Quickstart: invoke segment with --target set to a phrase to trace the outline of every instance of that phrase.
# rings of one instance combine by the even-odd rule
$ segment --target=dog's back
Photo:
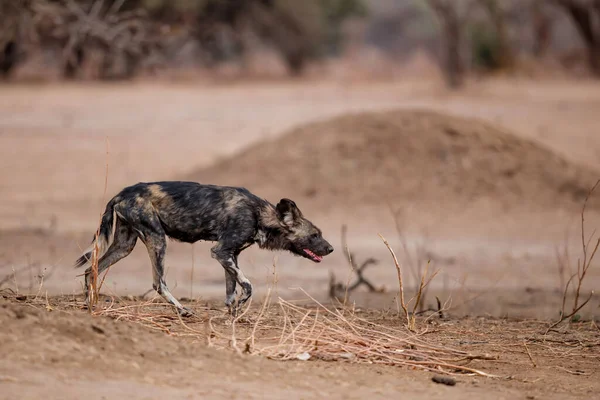
[[[261,210],[273,206],[265,200],[260,198],[244,188],[201,184],[193,182],[177,181],[167,181],[165,182],[139,183],[123,189],[116,197],[115,211],[120,214],[127,212],[132,220],[144,219],[149,214],[156,214],[167,236],[180,241],[192,243],[199,240],[215,241],[232,230],[239,232],[255,228]]]

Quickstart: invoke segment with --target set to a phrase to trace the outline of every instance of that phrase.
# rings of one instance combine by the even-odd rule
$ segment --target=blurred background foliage
[[[267,50],[277,55],[290,75],[302,75],[311,63],[345,57],[349,48],[376,51],[392,62],[400,63],[417,50],[425,52],[437,61],[450,86],[459,87],[468,72],[489,73],[516,70],[524,59],[553,59],[564,65],[583,65],[593,75],[600,76],[600,0],[269,0],[0,0],[0,74],[7,79],[18,66],[35,57],[53,61],[65,79],[129,79],[143,72],[186,65],[210,69],[228,62],[243,65],[247,58]]]

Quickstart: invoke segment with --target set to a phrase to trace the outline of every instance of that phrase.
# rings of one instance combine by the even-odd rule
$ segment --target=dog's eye
[[[315,233],[311,235],[312,240],[313,239],[317,239],[319,238],[319,234]]]

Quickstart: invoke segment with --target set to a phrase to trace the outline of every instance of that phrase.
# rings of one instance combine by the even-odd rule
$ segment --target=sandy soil
[[[353,112],[426,109],[466,118],[476,118],[544,149],[564,161],[567,169],[585,170],[589,180],[600,170],[600,137],[596,134],[600,104],[600,84],[592,82],[545,82],[497,80],[477,83],[458,94],[448,93],[435,82],[354,83],[330,82],[211,85],[150,83],[118,85],[4,85],[0,91],[0,287],[52,296],[79,293],[81,280],[70,266],[90,240],[105,200],[126,185],[140,181],[181,178],[224,161],[264,139],[276,139],[298,126]],[[281,296],[294,299],[300,286],[320,299],[326,299],[330,271],[344,282],[350,275],[340,244],[340,225],[349,224],[348,243],[358,258],[376,257],[380,262],[365,272],[375,285],[387,287],[385,293],[369,294],[361,290],[351,296],[359,305],[386,309],[394,304],[396,270],[376,233],[386,235],[408,269],[408,287],[415,284],[410,271],[419,267],[417,260],[431,259],[440,274],[433,283],[426,303],[434,302],[434,295],[453,298],[459,333],[485,336],[497,331],[492,320],[457,319],[465,315],[543,319],[555,318],[562,299],[561,290],[568,273],[559,271],[556,254],[568,248],[572,267],[579,253],[579,197],[552,205],[551,192],[542,190],[538,208],[535,190],[527,194],[527,207],[498,207],[498,196],[466,203],[453,191],[428,192],[427,207],[420,206],[418,193],[407,201],[402,190],[394,203],[409,251],[403,252],[390,211],[360,198],[326,210],[300,196],[309,216],[338,249],[322,265],[307,265],[305,261],[285,254],[275,254]],[[92,323],[90,317],[74,312],[66,315],[36,311],[32,319],[13,316],[21,306],[10,295],[2,315],[0,332],[15,342],[11,357],[0,361],[0,396],[34,398],[51,388],[59,399],[69,386],[75,399],[90,391],[110,399],[124,390],[134,398],[199,397],[198,380],[217,397],[227,395],[275,398],[289,390],[295,398],[318,398],[323,393],[345,398],[425,393],[432,398],[508,398],[532,396],[553,398],[588,397],[598,370],[587,366],[582,376],[558,370],[540,346],[535,355],[545,367],[532,370],[525,353],[503,362],[505,376],[516,362],[534,383],[478,380],[447,388],[431,383],[430,376],[412,371],[320,363],[278,363],[254,358],[240,362],[231,355],[196,346],[198,357],[190,357],[189,344],[154,334],[139,352],[158,346],[174,347],[175,358],[159,357],[152,363],[137,355],[108,354],[100,371],[73,360],[76,348],[65,342],[74,325]],[[167,256],[168,282],[176,296],[220,303],[224,290],[222,269],[209,257],[210,244],[184,245],[172,242]],[[108,294],[139,295],[151,288],[151,273],[145,249],[141,246],[109,272],[103,291]],[[261,296],[272,273],[273,254],[249,248],[239,260]],[[132,336],[147,337],[148,331],[134,325],[115,335],[115,343]],[[290,193],[279,186],[258,186],[274,201]],[[593,266],[584,290],[597,289],[600,268]],[[596,294],[582,316],[587,319],[596,317],[600,300]],[[107,135],[110,144],[107,194],[103,197]],[[526,174],[519,188],[540,187],[535,174]],[[589,233],[597,226],[600,216],[592,207],[587,217]],[[221,378],[229,370],[247,373],[242,380]],[[60,362],[54,366],[48,355],[55,343]],[[550,178],[560,176],[561,169],[552,163]],[[544,162],[537,152],[536,168],[544,170]],[[41,351],[31,344],[43,342],[49,345]],[[531,162],[527,153],[519,154],[526,164]],[[262,371],[258,377],[249,372],[255,367]],[[235,181],[236,175],[221,178]],[[113,323],[98,319],[99,324]]]
[[[483,356],[487,359],[459,363],[497,377],[493,378],[460,375],[455,378],[456,386],[444,386],[431,381],[435,373],[374,364],[357,364],[340,361],[307,360],[273,361],[261,357],[222,350],[215,344],[206,347],[206,319],[215,317],[221,334],[231,334],[220,309],[214,305],[187,304],[202,318],[188,320],[184,332],[175,317],[158,307],[124,300],[113,304],[116,308],[138,304],[140,315],[155,315],[154,324],[170,331],[168,335],[132,322],[116,321],[109,317],[92,317],[79,309],[82,299],[70,297],[16,299],[13,295],[5,294],[0,309],[0,349],[3,355],[0,371],[1,398],[49,398],[74,399],[83,397],[96,399],[113,398],[152,399],[167,396],[171,398],[246,398],[257,399],[300,398],[304,399],[333,398],[377,398],[426,396],[433,399],[572,398],[591,398],[600,388],[597,378],[600,355],[597,329],[586,324],[576,324],[566,333],[551,333],[542,337],[544,323],[477,318],[433,320],[426,329],[430,332],[422,338],[428,342],[459,349],[473,355]],[[382,318],[379,313],[358,311],[360,317],[403,331],[397,317]],[[253,328],[253,321],[238,323],[237,331],[246,333]],[[277,329],[260,329],[263,338],[272,335]],[[268,318],[275,321],[282,316],[275,313]],[[421,318],[419,326],[428,325]]]

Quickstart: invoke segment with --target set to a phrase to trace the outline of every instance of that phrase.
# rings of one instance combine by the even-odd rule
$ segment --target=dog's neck
[[[281,229],[277,227],[269,227],[259,226],[256,233],[254,237],[255,242],[258,244],[259,248],[269,250],[287,250],[289,246],[289,242],[285,237],[285,233]]]
[[[277,212],[272,204],[268,204],[262,209],[259,217],[257,229],[254,238],[255,241],[261,249],[274,250],[287,250],[289,246],[289,242],[286,237],[285,228],[283,224],[277,216]]]

